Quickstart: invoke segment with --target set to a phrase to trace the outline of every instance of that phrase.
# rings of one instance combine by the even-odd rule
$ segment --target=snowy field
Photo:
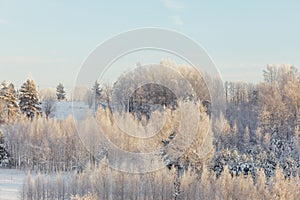
[[[66,119],[69,115],[74,116],[75,119],[79,121],[83,120],[86,116],[87,114],[90,110],[88,106],[88,105],[83,102],[68,102],[62,101],[64,102],[57,102],[55,111],[51,117],[54,117],[58,119]]]
[[[18,170],[12,169],[1,169],[0,167],[0,200],[15,200],[19,199],[20,195],[19,191],[26,176],[26,172]]]

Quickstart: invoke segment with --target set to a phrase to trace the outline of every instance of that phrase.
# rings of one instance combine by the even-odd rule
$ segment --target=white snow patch
[[[73,116],[76,120],[80,121],[84,119],[86,119],[85,118],[87,114],[90,110],[88,106],[85,102],[69,102],[64,101],[60,102],[57,102],[55,112],[53,113],[53,117],[54,117],[61,120],[66,119],[69,115]]]
[[[1,169],[0,167],[0,199],[3,200],[18,200],[20,197],[20,191],[23,181],[27,175],[26,172],[14,169]]]

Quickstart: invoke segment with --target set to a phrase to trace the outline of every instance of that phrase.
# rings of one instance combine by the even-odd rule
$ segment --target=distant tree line
[[[49,101],[55,101],[55,97],[51,96],[48,90],[44,97],[45,104],[42,106],[39,93],[38,93],[36,85],[33,80],[29,79],[24,83],[23,83],[20,89],[16,91],[13,83],[8,84],[4,81],[0,86],[0,123],[12,122],[18,120],[21,114],[22,114],[31,119],[37,116],[42,115],[43,110],[47,118],[53,110],[53,104]],[[66,93],[63,86],[60,82],[56,89],[57,100],[61,101],[66,98]]]

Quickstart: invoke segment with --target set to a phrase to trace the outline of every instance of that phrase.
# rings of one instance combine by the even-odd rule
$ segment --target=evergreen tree
[[[64,89],[64,87],[62,83],[58,83],[60,84],[56,87],[56,91],[57,99],[60,101],[65,99],[66,93]]]
[[[41,109],[40,105],[41,105],[36,87],[36,86],[33,80],[28,79],[21,87],[19,97],[19,104],[21,112],[27,116],[28,117],[32,118],[37,115],[41,114]]]
[[[5,106],[4,95],[6,91],[7,87],[6,86],[6,82],[2,82],[0,86],[0,123],[4,123],[6,121],[7,117],[7,107]]]
[[[9,163],[9,155],[5,148],[4,139],[4,137],[1,131],[0,132],[0,166],[7,166]]]
[[[10,83],[7,88],[4,94],[3,98],[7,108],[7,116],[9,120],[15,120],[19,115],[19,110],[18,99],[16,91],[13,84],[11,83]]]
[[[101,98],[102,94],[102,88],[101,90],[100,85],[97,80],[96,82],[95,80],[95,83],[92,89],[94,95],[96,99],[97,99]]]
[[[100,99],[101,101],[102,95],[102,90],[99,83],[97,82],[99,81],[95,81],[95,83],[93,87],[92,88],[92,93],[93,103],[95,111],[97,110]]]

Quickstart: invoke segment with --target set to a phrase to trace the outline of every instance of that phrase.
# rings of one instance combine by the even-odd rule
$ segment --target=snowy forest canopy
[[[210,98],[218,94],[209,94],[202,77],[193,72],[192,68],[177,65],[177,70],[189,81],[195,90],[196,96],[177,99],[172,92],[163,87],[157,89],[157,85],[147,85],[137,90],[132,87],[134,94],[131,99],[129,112],[140,112],[137,117],[132,118],[132,114],[125,113],[125,120],[124,124],[133,130],[142,130],[146,123],[157,123],[161,112],[167,112],[167,123],[159,133],[159,137],[148,141],[147,145],[125,137],[118,137],[118,131],[111,119],[117,110],[114,106],[115,99],[122,99],[122,92],[133,80],[132,74],[123,75],[113,86],[101,86],[97,81],[85,95],[84,99],[91,109],[91,113],[83,121],[75,122],[71,116],[63,120],[58,120],[54,117],[49,117],[55,106],[56,101],[61,101],[65,99],[65,93],[62,83],[57,86],[57,96],[40,99],[35,84],[32,80],[27,80],[17,92],[12,84],[2,84],[1,90],[0,115],[1,122],[0,159],[0,165],[46,173],[69,171],[93,173],[106,177],[118,176],[106,168],[105,160],[109,154],[97,145],[104,141],[96,139],[92,141],[81,141],[78,136],[76,125],[80,124],[79,135],[89,135],[93,138],[98,138],[93,136],[97,131],[97,123],[101,123],[108,137],[116,144],[120,145],[124,149],[136,152],[142,152],[148,148],[156,147],[160,149],[161,157],[166,166],[166,170],[161,173],[170,179],[160,180],[160,184],[174,183],[174,188],[165,188],[165,200],[171,195],[177,197],[191,194],[198,190],[199,199],[205,199],[211,195],[211,190],[217,190],[226,200],[226,190],[220,186],[222,181],[231,182],[240,188],[243,184],[253,185],[253,198],[258,198],[261,185],[268,185],[271,189],[265,187],[264,198],[273,198],[273,195],[287,195],[278,193],[274,188],[276,184],[280,184],[288,190],[288,183],[278,181],[299,179],[300,171],[300,146],[299,135],[300,115],[299,111],[300,101],[300,74],[295,67],[286,65],[280,66],[269,65],[263,72],[263,81],[256,83],[234,82],[227,81],[223,84],[226,104],[226,109],[224,113],[219,113],[209,109]],[[180,145],[173,140],[178,131],[176,113],[177,104],[182,104],[196,101],[200,102],[198,106],[201,114],[201,128],[190,148],[183,150],[181,157],[172,156],[172,145]],[[85,196],[90,191],[100,199],[108,199],[112,197],[94,189],[80,190],[86,187],[77,185],[73,191],[70,185],[66,189],[71,194]],[[211,129],[212,137],[206,147],[214,149],[204,161],[198,156],[203,149],[199,148],[204,139],[201,133]],[[30,199],[30,195],[36,195],[30,185],[30,181],[25,184],[23,199]],[[144,100],[163,106],[157,109],[149,108],[143,104]],[[125,177],[122,181],[122,185],[131,184],[139,178]],[[299,188],[300,182],[294,184],[294,196],[281,198],[293,199],[297,197],[295,191]],[[71,175],[78,176],[87,182],[92,180],[86,175]],[[137,78],[144,79],[148,75],[142,70]],[[217,87],[221,86],[212,77],[210,82]],[[231,180],[231,176],[243,177],[244,179]],[[211,113],[218,116],[213,122],[210,117]],[[177,174],[173,180],[170,174],[170,170]],[[146,187],[139,190],[148,196]],[[159,176],[152,176],[151,180],[159,181]],[[185,111],[184,115],[190,115],[193,109]],[[138,179],[142,182],[150,177],[145,176]],[[196,191],[190,191],[189,184],[194,186]],[[95,167],[100,171],[88,171]],[[204,176],[209,184],[203,184]],[[128,195],[123,190],[122,197]],[[139,126],[131,126],[130,123],[135,123]],[[156,197],[153,192],[152,200],[157,198]],[[119,186],[112,186],[117,191]],[[96,179],[102,183],[104,179]],[[260,180],[264,176],[266,181]],[[229,189],[235,190],[232,185]]]

